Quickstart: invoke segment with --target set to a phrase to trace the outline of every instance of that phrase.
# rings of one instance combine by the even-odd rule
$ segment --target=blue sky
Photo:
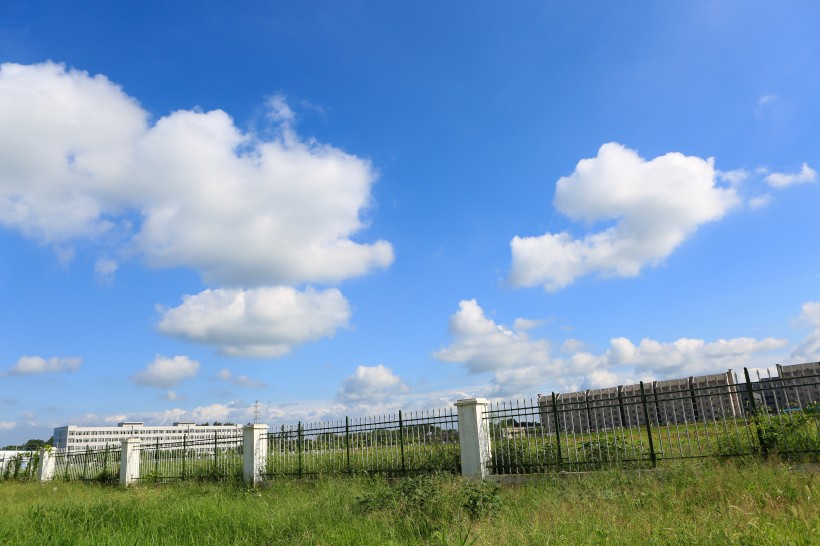
[[[248,422],[256,400],[266,423],[443,407],[462,397],[532,397],[536,394],[820,359],[820,230],[815,222],[820,198],[820,66],[819,7],[813,2],[518,2],[511,6],[487,2],[267,2],[85,3],[9,1],[0,24],[0,332],[0,445],[47,437],[63,424],[110,424],[126,418],[166,424],[177,420]]]

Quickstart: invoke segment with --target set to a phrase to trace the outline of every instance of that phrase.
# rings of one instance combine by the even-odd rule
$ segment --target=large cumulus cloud
[[[512,257],[511,283],[516,286],[541,286],[550,291],[558,290],[572,283],[579,277],[592,273],[614,276],[636,276],[645,266],[657,264],[668,256],[703,224],[720,218],[740,200],[734,188],[717,186],[718,178],[712,160],[672,153],[646,161],[636,152],[617,143],[609,143],[601,146],[596,157],[580,161],[571,175],[558,179],[553,206],[571,219],[591,226],[597,223],[614,223],[598,231],[591,231],[578,239],[566,231],[538,236],[514,237],[511,243]]]
[[[393,258],[392,247],[387,241],[355,242],[350,238],[366,226],[360,214],[371,204],[370,190],[377,176],[369,162],[326,144],[299,139],[290,123],[291,116],[282,116],[284,100],[270,101],[279,127],[273,139],[239,129],[224,111],[179,110],[152,122],[148,113],[119,87],[105,78],[52,63],[27,66],[7,63],[0,66],[0,224],[43,243],[63,244],[108,233],[119,235],[124,251],[137,253],[155,267],[189,266],[199,271],[209,283],[264,285],[338,281],[389,265]]]
[[[327,144],[299,137],[293,126],[294,115],[281,95],[268,99],[268,120],[273,126],[267,137],[240,129],[225,111],[180,110],[155,120],[130,96],[108,79],[51,62],[34,65],[0,64],[0,224],[40,243],[54,246],[62,257],[73,256],[72,246],[79,241],[101,242],[106,252],[95,262],[98,279],[111,281],[121,260],[137,256],[153,268],[188,267],[197,271],[212,289],[187,297],[179,308],[163,308],[159,330],[170,335],[217,346],[225,353],[250,356],[281,356],[297,344],[332,334],[350,318],[348,303],[337,289],[323,292],[294,288],[308,283],[333,284],[388,266],[393,260],[393,248],[388,241],[353,241],[368,226],[363,215],[372,204],[371,190],[377,175],[370,162]]]

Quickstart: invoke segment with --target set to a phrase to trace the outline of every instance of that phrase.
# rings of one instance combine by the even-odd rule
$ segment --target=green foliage
[[[39,453],[24,452],[26,453],[18,453],[5,461],[5,466],[0,476],[0,480],[11,480],[24,481],[35,480],[37,475],[37,469],[39,465]]]
[[[500,487],[497,483],[491,482],[466,482],[463,488],[464,498],[462,505],[469,515],[471,519],[476,520],[480,519],[487,514],[498,510],[501,506],[501,501],[499,493]]]
[[[500,490],[498,484],[473,482],[443,474],[435,474],[404,478],[396,481],[392,486],[383,481],[376,481],[370,491],[356,497],[355,501],[359,514],[391,513],[397,515],[409,524],[419,539],[434,539],[446,544],[447,530],[452,523],[464,523],[483,519],[497,511],[501,507]]]
[[[446,474],[394,481],[369,478],[330,478],[319,480],[277,480],[258,490],[228,483],[177,483],[154,487],[104,487],[98,484],[55,482],[47,485],[9,481],[0,483],[0,544],[96,545],[101,544],[149,544],[314,545],[318,544],[510,546],[524,544],[815,544],[820,518],[818,471],[814,467],[764,463],[755,458],[745,466],[693,460],[653,472],[637,472],[618,469],[580,474],[547,474],[524,485],[481,485]],[[469,502],[484,506],[478,518],[471,516]]]
[[[726,431],[724,434],[717,435],[713,446],[712,455],[719,457],[727,457],[746,456],[754,453],[756,446],[750,444],[749,438],[742,436],[743,432],[739,433]]]
[[[13,451],[17,450],[22,451],[29,451],[33,452],[38,450],[44,447],[53,445],[53,436],[46,441],[41,440],[37,439],[29,439],[25,444],[21,445],[8,445],[0,448],[2,450],[9,450]]]
[[[818,433],[818,421],[820,417],[812,407],[805,411],[800,411],[777,415],[758,415],[758,423],[761,445],[770,453],[777,453],[783,460],[798,461],[807,459],[812,451],[820,451],[820,433]]]
[[[493,442],[491,454],[491,467],[495,474],[518,474],[537,473],[552,469],[557,470],[560,462],[558,456],[558,448],[553,438],[544,438],[538,441],[523,438],[517,439],[506,439]]]
[[[286,445],[277,443],[274,449],[269,451],[269,455],[266,465],[266,473],[268,477],[306,475],[369,475],[382,474],[388,476],[394,476],[424,472],[441,472],[458,473],[460,469],[460,452],[458,443],[422,444],[407,441],[404,446],[404,465],[402,465],[401,450],[398,444],[381,446],[353,447],[348,451],[343,444],[336,443],[329,447],[317,447],[318,441],[304,444],[301,451],[294,445],[292,450]]]
[[[584,443],[578,447],[578,462],[588,469],[595,469],[604,467],[625,460],[629,458],[629,449],[618,438],[610,437],[599,438]]]

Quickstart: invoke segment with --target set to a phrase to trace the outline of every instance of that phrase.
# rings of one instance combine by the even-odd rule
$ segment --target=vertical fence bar
[[[619,406],[619,411],[621,422],[621,426],[622,428],[627,426],[626,415],[623,398],[623,386],[618,386],[617,389],[618,402]]]
[[[351,472],[350,455],[350,439],[349,418],[347,415],[345,418],[345,434],[346,456],[346,465],[348,474],[352,473]]]
[[[744,367],[744,373],[747,391],[749,397],[752,410],[752,415],[760,447],[762,457],[765,459],[768,455],[768,449],[763,440],[763,439],[758,420],[758,413],[755,400],[753,394],[753,390],[750,379],[748,368]]]
[[[218,438],[216,430],[214,433],[213,448],[214,448],[213,457],[213,475],[214,477],[218,475],[217,449]]]
[[[155,478],[159,478],[159,461],[160,445],[160,441],[158,437],[155,442],[154,465],[154,474]]]
[[[647,401],[643,381],[641,381],[640,386],[641,396],[645,420],[645,424],[648,436],[650,452],[650,456],[653,468],[657,467],[657,463],[652,434],[647,405]]]
[[[297,433],[298,467],[298,476],[301,480],[302,476],[302,427],[301,422],[298,422],[297,429]]]
[[[90,446],[86,446],[84,457],[84,462],[83,466],[82,479],[88,479],[88,471],[90,464]]]
[[[560,421],[558,415],[558,411],[557,400],[555,392],[552,392],[552,397],[553,415],[555,430],[555,436],[557,448],[557,454],[559,467],[561,467],[563,463],[562,453],[561,449],[560,430]]]
[[[186,478],[186,473],[187,451],[187,433],[183,435],[182,450],[182,460],[181,479],[184,481]]]
[[[404,446],[404,438],[403,423],[402,412],[400,409],[398,413],[399,425],[399,437],[401,460],[401,469],[403,475],[406,471],[405,461]]]

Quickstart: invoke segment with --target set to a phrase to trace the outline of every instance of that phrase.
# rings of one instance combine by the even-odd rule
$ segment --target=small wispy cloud
[[[750,199],[748,203],[750,208],[753,210],[759,209],[769,204],[772,198],[771,194],[765,194],[757,196]]]
[[[817,172],[804,162],[801,167],[800,171],[796,173],[782,173],[774,172],[767,175],[764,179],[766,183],[775,188],[782,188],[797,184],[813,182],[817,180]]]
[[[118,262],[114,260],[105,258],[100,258],[95,262],[94,273],[98,283],[109,283],[113,281],[116,272],[119,266]]]
[[[4,375],[23,375],[53,373],[72,372],[77,370],[81,365],[83,359],[75,357],[53,357],[46,359],[39,356],[22,356]]]
[[[254,388],[263,388],[267,385],[262,381],[254,380],[244,375],[235,376],[229,369],[225,368],[217,372],[217,378],[223,381],[228,382],[241,387]]]

